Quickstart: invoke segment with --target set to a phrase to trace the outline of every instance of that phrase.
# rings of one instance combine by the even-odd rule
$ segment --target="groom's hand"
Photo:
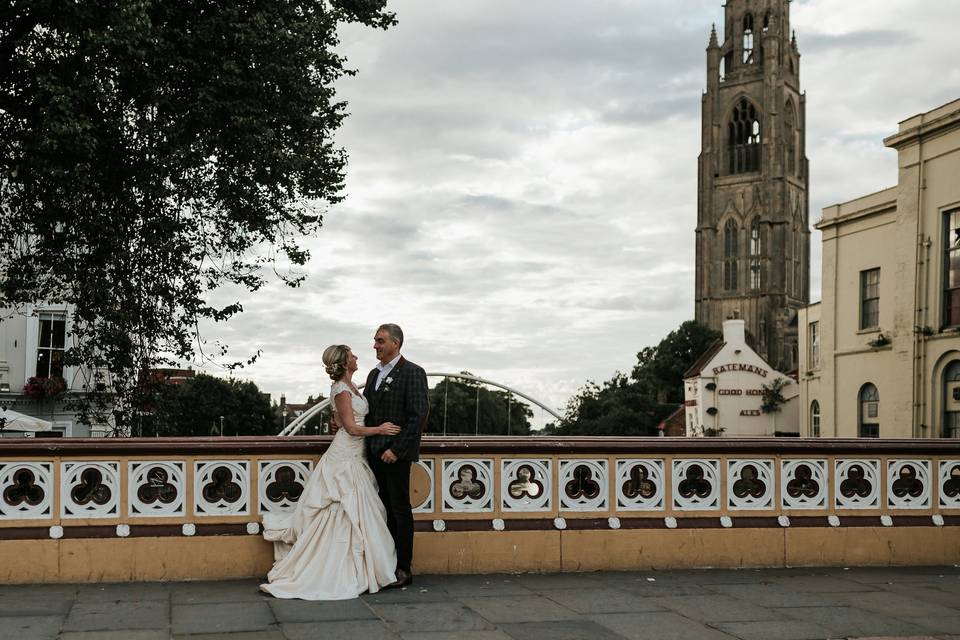
[[[383,462],[388,464],[395,463],[398,459],[392,450],[388,449],[381,454],[381,459]]]

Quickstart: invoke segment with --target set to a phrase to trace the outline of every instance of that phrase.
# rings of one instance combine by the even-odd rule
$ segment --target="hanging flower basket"
[[[55,399],[64,394],[66,390],[66,384],[63,378],[59,377],[30,377],[23,389],[24,395],[34,400]]]

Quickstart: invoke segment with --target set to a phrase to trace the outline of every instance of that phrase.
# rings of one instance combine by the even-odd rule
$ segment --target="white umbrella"
[[[0,410],[0,421],[4,426],[3,431],[32,432],[51,430],[53,426],[51,422],[16,412],[8,409]]]

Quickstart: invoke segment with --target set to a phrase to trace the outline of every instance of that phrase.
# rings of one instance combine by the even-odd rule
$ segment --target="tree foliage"
[[[151,412],[135,425],[135,434],[146,436],[201,436],[220,435],[221,415],[224,436],[247,435],[273,435],[279,431],[278,416],[271,406],[268,396],[262,393],[255,383],[248,381],[228,380],[204,374],[199,374],[178,385],[164,385],[155,389]]]
[[[563,422],[548,428],[545,433],[555,435],[599,435],[610,436],[655,435],[656,426],[683,401],[683,374],[722,334],[692,321],[685,321],[656,345],[642,349],[637,355],[637,364],[629,377],[619,372],[603,383],[588,382],[568,403]]]
[[[332,139],[347,112],[332,88],[337,79],[352,73],[336,50],[338,25],[351,22],[384,29],[395,23],[383,0],[238,0],[234,2],[97,0],[64,3],[11,0],[0,9],[0,307],[50,300],[72,305],[72,346],[65,355],[67,365],[85,365],[87,393],[74,398],[79,420],[104,422],[112,409],[121,422],[142,409],[149,392],[137,383],[140,371],[192,358],[204,349],[196,326],[204,320],[225,321],[243,309],[241,303],[213,304],[211,293],[225,284],[255,292],[273,272],[294,287],[303,279],[296,269],[309,258],[300,241],[320,230],[323,208],[342,199],[347,155]]]
[[[430,412],[427,430],[431,434],[466,435],[530,435],[530,420],[534,414],[527,404],[503,390],[491,389],[480,383],[468,380],[445,378],[432,389],[429,396]]]

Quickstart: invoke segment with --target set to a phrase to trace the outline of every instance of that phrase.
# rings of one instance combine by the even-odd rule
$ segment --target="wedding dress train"
[[[340,429],[312,473],[294,511],[289,514],[264,514],[264,538],[274,543],[276,561],[261,589],[279,598],[296,598],[308,600],[340,600],[354,598],[367,591],[373,593],[395,581],[396,555],[394,543],[387,527],[385,507],[379,497],[375,478],[366,461],[364,437],[352,436],[344,429]],[[363,425],[368,409],[366,398],[355,393],[343,382],[335,382],[331,389],[331,399],[343,391],[349,392],[356,425]]]

